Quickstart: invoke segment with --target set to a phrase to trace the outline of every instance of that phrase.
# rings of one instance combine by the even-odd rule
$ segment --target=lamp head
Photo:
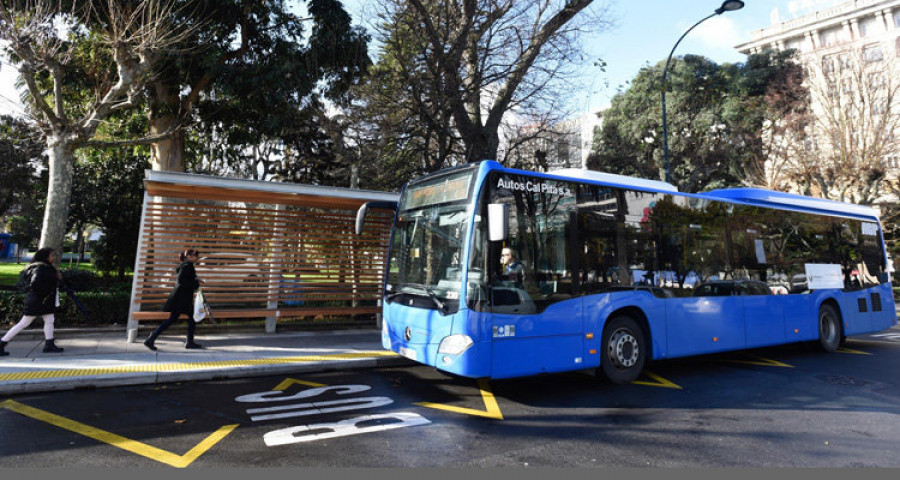
[[[744,7],[745,3],[740,0],[725,0],[719,8],[715,10],[715,14],[721,14],[728,11],[733,11],[738,10]]]

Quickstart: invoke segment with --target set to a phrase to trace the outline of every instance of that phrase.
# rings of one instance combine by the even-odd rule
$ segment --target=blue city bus
[[[687,195],[668,183],[576,169],[542,173],[505,168],[491,160],[432,173],[408,183],[402,191],[393,222],[382,300],[382,340],[384,348],[454,375],[477,378],[506,378],[593,368],[615,384],[636,380],[647,361],[808,341],[831,353],[849,336],[885,330],[897,323],[880,221],[875,211],[867,207],[760,189],[734,188]],[[368,209],[387,205],[372,204],[361,207],[356,221],[359,232]]]

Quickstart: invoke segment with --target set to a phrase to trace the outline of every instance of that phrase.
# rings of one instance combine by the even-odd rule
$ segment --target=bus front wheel
[[[840,316],[832,305],[825,304],[821,306],[819,313],[818,326],[819,333],[818,346],[821,350],[831,353],[836,351],[841,343],[842,335]]]
[[[628,316],[616,316],[609,320],[604,327],[602,341],[603,355],[600,369],[605,377],[614,384],[624,384],[636,380],[642,371],[646,358],[646,345],[643,332],[635,320]]]

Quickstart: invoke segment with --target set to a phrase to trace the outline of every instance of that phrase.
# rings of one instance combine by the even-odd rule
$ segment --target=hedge
[[[122,324],[126,322],[129,308],[130,293],[125,291],[76,292],[76,296],[90,314],[90,320],[86,319],[71,299],[61,292],[60,303],[56,316],[56,325],[60,326],[73,325],[110,325],[116,323]],[[24,294],[9,292],[0,292],[0,322],[7,325],[17,322],[22,317]]]

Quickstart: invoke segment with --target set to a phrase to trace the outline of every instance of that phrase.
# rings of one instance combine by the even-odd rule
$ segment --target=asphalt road
[[[900,467],[900,327],[879,335],[851,338],[842,353],[826,354],[797,345],[654,363],[638,384],[618,386],[598,381],[589,371],[484,383],[447,376],[429,368],[416,366],[233,380],[22,395],[0,400],[0,467],[87,466],[134,467],[172,466],[207,467],[251,466],[350,467],[503,466],[704,467]]]

